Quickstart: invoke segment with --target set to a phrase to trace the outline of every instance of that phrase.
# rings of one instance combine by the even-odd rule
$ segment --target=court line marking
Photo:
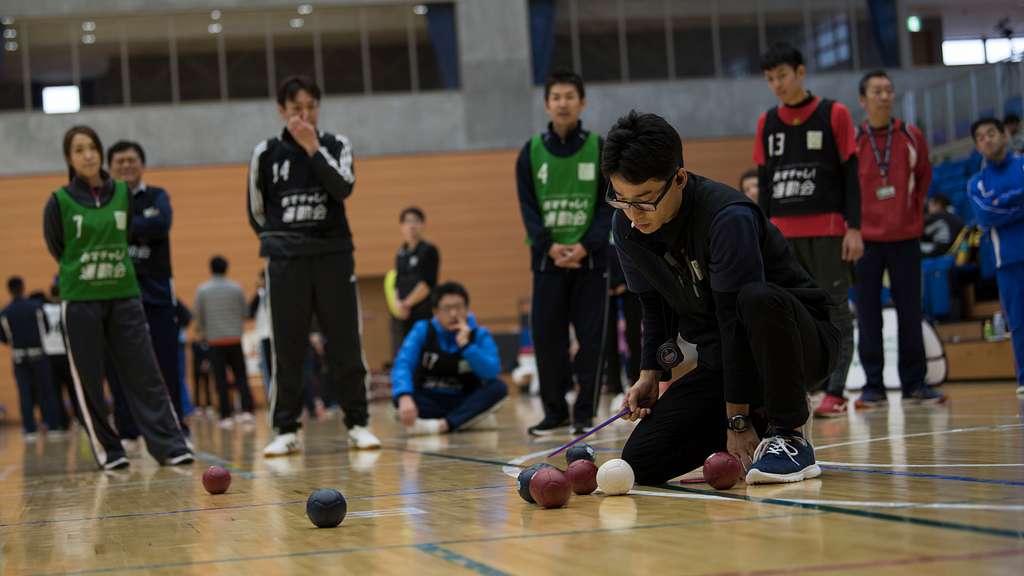
[[[773,498],[763,498],[740,494],[728,493],[710,494],[709,491],[674,485],[661,485],[664,489],[695,494],[715,495],[742,501],[802,508],[842,514],[886,521],[911,524],[936,528],[957,530],[1018,539],[1024,539],[1024,531],[1018,530],[995,528],[915,517],[890,514],[868,510],[862,510],[844,507],[829,503],[807,503],[796,500]],[[862,507],[865,503],[857,503]]]
[[[427,554],[457,565],[463,568],[484,576],[510,576],[509,573],[502,571],[462,555],[447,548],[439,546],[435,544],[421,544],[414,547]]]
[[[773,500],[783,500],[791,503],[811,505],[854,506],[895,509],[941,509],[964,510],[1013,511],[1024,511],[1024,505],[988,504],[964,503],[960,502],[942,503],[925,503],[882,501],[836,500],[816,499],[769,499]],[[702,500],[736,500],[732,497],[709,494],[672,494],[661,492],[638,490],[630,490],[629,495]]]
[[[838,467],[825,465],[821,468],[832,471],[903,477],[930,479],[998,485],[1024,487],[1024,481],[1016,481],[1010,480],[977,478],[968,476],[961,476],[915,472],[907,472],[891,470],[878,470],[874,469],[846,467]]]
[[[988,468],[1011,467],[1024,467],[1024,463],[953,463],[931,464],[899,464],[877,463],[865,463],[845,462],[823,461],[820,460],[816,462],[820,465],[841,468],[932,468]]]
[[[442,546],[521,540],[568,536],[581,536],[597,533],[614,533],[666,528],[693,526],[726,524],[792,518],[796,516],[816,516],[822,513],[814,510],[798,513],[770,514],[728,519],[711,519],[693,520],[681,522],[601,528],[525,534],[510,534],[499,536],[443,540],[417,544],[400,544],[315,550],[242,557],[232,557],[207,560],[146,564],[91,569],[69,572],[36,573],[36,576],[55,576],[59,574],[95,574],[179,568],[218,564],[249,562],[289,558],[322,556],[404,549],[415,549],[426,544]]]
[[[223,467],[233,474],[249,480],[253,479],[254,475],[251,471],[245,470],[236,466],[230,462],[214,454],[203,451],[194,451],[193,454],[202,461]]]
[[[165,511],[125,513],[119,514],[88,517],[42,520],[35,520],[20,522],[0,524],[0,529],[90,521],[96,521],[167,516],[215,511],[236,510],[242,510],[266,507],[294,505],[304,503],[306,499],[297,499],[275,502],[242,504],[202,508],[193,508]],[[368,500],[391,497],[402,497],[459,492],[483,491],[507,488],[507,485],[497,485],[477,487],[444,489],[348,497],[347,500]],[[358,517],[360,513],[354,512],[350,514]]]
[[[951,429],[919,433],[891,435],[843,442],[819,446],[815,446],[815,451],[845,446],[860,445],[889,440],[893,440],[961,433],[990,430],[1004,430],[1024,428],[1024,424],[1007,424],[1003,425],[993,425]]]
[[[785,568],[757,570],[746,570],[739,572],[730,572],[708,573],[703,576],[762,576],[814,572],[824,572],[864,568],[898,566],[943,562],[1000,558],[1024,555],[1024,549],[1018,548],[1007,548],[987,551],[956,554],[925,556],[918,556],[906,558],[843,562],[803,566],[789,566]]]

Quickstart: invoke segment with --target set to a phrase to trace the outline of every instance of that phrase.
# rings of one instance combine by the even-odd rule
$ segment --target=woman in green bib
[[[62,149],[69,169],[69,184],[57,190],[49,199],[44,212],[44,234],[49,251],[58,262],[64,331],[77,400],[82,410],[84,423],[97,464],[105,471],[129,466],[117,432],[109,424],[103,388],[105,358],[110,358],[121,380],[132,414],[145,438],[148,451],[161,464],[177,465],[191,463],[194,459],[174,412],[153,351],[128,246],[132,198],[124,182],[112,180],[102,168],[103,149],[98,135],[88,126],[74,126],[65,133]]]

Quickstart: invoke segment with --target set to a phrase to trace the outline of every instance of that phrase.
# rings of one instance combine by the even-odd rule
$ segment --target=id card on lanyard
[[[889,183],[888,176],[891,159],[892,144],[893,138],[893,122],[891,119],[887,127],[887,134],[884,155],[879,151],[875,138],[874,132],[866,122],[864,125],[864,129],[867,135],[877,165],[883,180],[883,184],[875,190],[877,200],[887,200],[896,196],[895,187]]]

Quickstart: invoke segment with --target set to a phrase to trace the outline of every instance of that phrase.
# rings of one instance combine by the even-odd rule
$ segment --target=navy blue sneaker
[[[887,394],[885,390],[865,387],[862,391],[860,396],[855,402],[855,408],[861,410],[871,409],[877,407],[887,405]]]
[[[944,404],[950,399],[946,395],[932,387],[927,385],[923,385],[909,395],[908,399],[912,402],[918,404],[928,404],[939,405]]]
[[[746,484],[757,484],[786,483],[802,481],[820,476],[822,470],[816,463],[813,447],[807,440],[798,436],[777,435],[765,437],[760,443],[754,454],[754,460],[746,476]]]

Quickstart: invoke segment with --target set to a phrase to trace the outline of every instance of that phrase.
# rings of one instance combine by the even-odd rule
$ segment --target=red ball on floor
[[[553,468],[542,468],[535,473],[530,481],[530,493],[536,503],[546,508],[558,508],[564,506],[568,501],[571,495],[571,490],[569,481],[561,470]]]
[[[210,466],[202,476],[202,482],[205,489],[211,494],[221,494],[227,491],[231,483],[231,476],[228,470],[219,466]]]
[[[579,459],[572,462],[569,466],[565,474],[569,481],[573,491],[578,495],[589,495],[597,489],[597,476],[598,468],[594,463],[588,460]]]
[[[726,452],[716,452],[708,457],[703,466],[703,470],[704,480],[715,489],[720,490],[726,490],[731,488],[742,478],[743,474],[742,468],[739,461],[733,456]]]

